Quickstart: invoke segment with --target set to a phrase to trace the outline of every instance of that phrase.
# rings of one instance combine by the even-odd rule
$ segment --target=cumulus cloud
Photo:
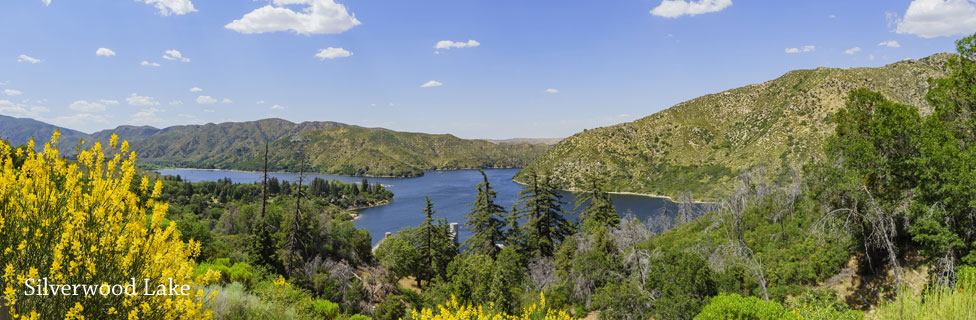
[[[51,0],[41,0],[41,1],[45,6],[49,6],[51,4]]]
[[[420,86],[422,88],[434,87],[438,87],[443,85],[443,83],[436,81],[432,80],[430,81],[429,81]]]
[[[76,111],[88,113],[101,112],[106,110],[106,106],[104,104],[96,102],[90,102],[83,100],[79,100],[74,102],[69,105],[69,109]]]
[[[106,48],[98,48],[96,51],[96,55],[99,56],[103,56],[107,57],[111,56],[115,56],[116,54],[113,50]]]
[[[9,96],[15,96],[20,95],[24,92],[18,90],[10,89],[6,89],[2,91],[4,92],[3,93]]]
[[[106,105],[116,105],[120,104],[118,100],[112,100],[104,99],[100,99],[99,102]]]
[[[35,118],[44,113],[49,112],[48,108],[41,106],[31,106],[6,100],[0,100],[0,114],[10,115],[16,117],[26,117]]]
[[[170,105],[182,105],[184,104],[183,101],[179,100],[173,100],[168,103]]]
[[[188,62],[190,61],[190,59],[183,56],[180,51],[176,50],[166,50],[164,53],[163,58],[169,60],[173,61]]]
[[[354,54],[342,48],[329,47],[325,49],[321,49],[315,56],[321,60],[341,58],[348,57]]]
[[[140,63],[141,66],[157,67],[161,67],[159,63],[146,61],[145,60]]]
[[[914,0],[909,5],[903,18],[896,20],[895,32],[902,34],[910,34],[925,38],[933,38],[943,36],[968,35],[976,31],[976,3],[972,0]]]
[[[466,42],[456,42],[448,40],[443,40],[437,42],[434,47],[436,49],[446,49],[457,48],[476,47],[481,46],[479,42],[475,40],[469,40]],[[439,54],[439,52],[435,50],[435,54]]]
[[[132,93],[129,97],[126,98],[127,103],[132,106],[155,106],[160,104],[151,97],[147,96],[140,96],[136,93]]]
[[[547,93],[559,93],[559,90],[553,88],[549,88],[544,91]]]
[[[197,11],[190,0],[136,0],[137,2],[141,2],[152,5],[158,9],[161,15],[165,16],[176,15],[182,15]]]
[[[194,87],[189,89],[189,92],[202,92],[203,90],[203,89],[198,87]]]
[[[285,109],[285,107],[280,105],[276,105],[278,104],[271,106],[271,109],[277,110],[281,110]]]
[[[789,48],[785,49],[786,54],[791,54],[804,52],[810,52],[815,51],[815,46],[813,45],[806,45],[799,48]]]
[[[20,63],[25,63],[35,64],[41,62],[41,60],[39,59],[28,56],[26,54],[22,54],[18,56],[17,62]]]
[[[862,50],[861,49],[860,47],[854,47],[849,49],[848,49],[844,51],[845,54],[852,55]]]
[[[893,40],[889,40],[891,41],[887,41],[879,43],[878,46],[885,46],[895,48],[899,48],[900,46],[900,45],[897,41]]]
[[[216,111],[212,109],[204,109],[201,111],[208,113],[213,113]]]
[[[233,103],[233,101],[232,100],[228,98],[225,98],[220,102],[226,104]]]
[[[195,101],[199,104],[213,104],[218,103],[216,99],[210,96],[199,96]]]
[[[829,16],[828,14],[828,19],[835,19],[836,17],[836,15],[834,14],[830,14]]]
[[[696,1],[690,0],[664,0],[661,4],[650,11],[652,15],[670,18],[677,18],[685,15],[692,16],[700,14],[716,12],[723,10],[732,5],[732,0],[700,0]]]
[[[241,18],[228,23],[225,28],[247,34],[251,34],[284,31],[292,31],[301,35],[322,34],[336,34],[344,32],[362,23],[347,11],[345,6],[337,3],[333,0],[273,0],[271,5],[267,5],[246,14]],[[299,11],[292,10],[288,5],[305,5],[303,9]]]
[[[257,104],[264,104],[265,102],[264,100],[260,100],[255,103]]]

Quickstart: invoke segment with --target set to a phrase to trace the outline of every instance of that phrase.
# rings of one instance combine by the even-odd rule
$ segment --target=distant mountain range
[[[529,170],[551,175],[567,189],[577,186],[588,177],[595,176],[606,180],[613,191],[639,192],[674,196],[686,190],[699,197],[714,198],[721,197],[744,170],[761,165],[777,174],[786,174],[788,168],[799,169],[800,165],[821,152],[823,138],[834,130],[831,118],[844,104],[851,89],[864,88],[880,92],[891,100],[916,106],[924,113],[932,112],[924,97],[929,87],[926,79],[946,76],[945,63],[950,54],[944,53],[917,60],[907,60],[876,68],[858,68],[846,69],[824,68],[791,71],[774,80],[699,97],[636,121],[584,131],[562,140],[516,176],[516,181],[525,181]]]
[[[32,136],[46,142],[54,130],[61,129],[61,149],[63,154],[73,154],[76,142],[80,139],[107,142],[113,133],[130,143],[131,149],[138,154],[139,163],[153,167],[173,167],[217,169],[262,170],[264,145],[269,144],[269,169],[274,170],[297,171],[299,167],[298,155],[304,151],[307,159],[306,170],[323,173],[381,176],[419,176],[426,170],[492,167],[522,167],[550,147],[540,143],[513,142],[495,143],[484,140],[468,140],[445,134],[431,134],[400,132],[379,128],[366,128],[335,122],[310,122],[294,123],[281,119],[265,119],[257,121],[175,126],[161,129],[147,126],[123,126],[90,134],[59,127],[34,120],[0,116],[0,135],[15,145],[26,143]]]

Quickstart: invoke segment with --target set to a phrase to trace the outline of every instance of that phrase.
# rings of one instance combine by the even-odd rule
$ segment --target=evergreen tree
[[[484,254],[494,257],[499,250],[497,245],[505,240],[502,230],[504,223],[502,220],[506,213],[503,207],[495,203],[497,192],[490,187],[489,181],[483,170],[479,169],[484,181],[478,184],[478,193],[474,202],[470,204],[473,208],[466,216],[467,222],[464,224],[472,231],[472,236],[465,241],[464,245],[468,251],[473,254]]]
[[[534,252],[535,256],[551,257],[558,243],[574,233],[575,227],[572,222],[565,219],[561,204],[562,197],[552,185],[551,179],[546,177],[540,177],[534,172],[529,175],[531,180],[528,185],[524,186],[519,194],[520,213],[526,216],[528,220],[525,226],[527,249]]]
[[[584,210],[580,213],[580,217],[578,223],[582,228],[584,232],[591,232],[597,228],[611,228],[619,226],[620,219],[613,204],[609,193],[602,190],[601,186],[597,179],[591,178],[584,191],[577,199],[575,204],[577,208],[585,206]]]
[[[447,267],[457,254],[458,250],[456,244],[451,238],[449,226],[443,219],[437,219],[437,224],[433,224],[435,220],[433,216],[436,212],[433,208],[433,204],[428,197],[425,197],[425,208],[423,211],[426,217],[423,223],[417,228],[413,230],[413,235],[415,246],[419,248],[420,256],[420,260],[423,265],[416,276],[418,287],[421,285],[421,281],[428,283],[437,277],[442,277],[446,276]]]

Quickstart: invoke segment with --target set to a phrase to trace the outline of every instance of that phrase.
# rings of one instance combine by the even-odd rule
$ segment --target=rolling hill
[[[31,119],[22,119],[0,116],[0,137],[9,138],[13,144],[25,143],[32,136],[47,139],[55,129],[61,130],[65,153],[71,155],[78,140],[107,142],[113,133],[130,142],[131,149],[138,154],[140,164],[150,167],[173,167],[215,169],[262,170],[264,145],[268,142],[270,150],[269,169],[283,171],[299,171],[297,156],[301,149],[296,141],[306,141],[303,146],[308,160],[306,170],[323,173],[376,176],[420,176],[427,170],[497,167],[523,167],[550,147],[542,143],[510,142],[491,142],[487,140],[466,140],[451,135],[399,132],[381,128],[366,128],[335,122],[309,122],[295,123],[281,119],[265,119],[256,121],[198,125],[173,126],[161,129],[147,126],[124,126],[89,134],[55,126]]]
[[[927,78],[946,76],[945,63],[950,54],[944,53],[917,60],[907,60],[876,68],[858,68],[846,69],[824,68],[791,71],[776,79],[697,98],[635,121],[581,132],[561,141],[516,176],[516,181],[524,181],[528,171],[550,174],[566,188],[575,188],[588,176],[599,176],[609,181],[609,188],[614,191],[646,193],[673,196],[689,190],[698,198],[716,198],[724,194],[743,170],[760,165],[781,175],[819,154],[823,138],[832,131],[831,116],[843,106],[850,89],[862,87],[880,92],[891,100],[916,106],[924,113],[932,112],[924,97],[928,89]]]

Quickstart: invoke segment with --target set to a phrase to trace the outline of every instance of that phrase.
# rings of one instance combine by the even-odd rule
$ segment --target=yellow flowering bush
[[[33,139],[25,148],[15,149],[0,141],[0,251],[2,274],[0,300],[14,319],[81,319],[90,318],[167,319],[191,319],[210,318],[210,312],[201,306],[206,297],[200,285],[220,276],[212,272],[192,278],[195,265],[191,258],[200,252],[199,242],[181,242],[175,223],[162,226],[168,204],[157,200],[161,193],[160,180],[151,187],[147,177],[140,180],[141,197],[130,190],[135,174],[135,154],[130,152],[127,142],[118,143],[118,137],[113,135],[107,152],[99,142],[79,153],[76,162],[66,161],[58,152],[58,132],[43,147],[43,151],[36,152]],[[30,291],[28,280],[47,278],[49,284],[128,285],[134,277],[138,294],[104,295],[65,294],[36,295],[40,286]],[[145,295],[145,279],[149,279],[149,292],[155,292],[157,284],[168,284],[170,279],[177,285],[189,285],[188,295]]]
[[[437,310],[425,308],[418,312],[414,310],[411,313],[411,320],[577,320],[563,311],[547,309],[546,302],[544,294],[540,293],[540,302],[523,309],[521,314],[517,315],[510,315],[503,313],[491,313],[482,306],[462,305],[457,301],[453,295],[450,301],[445,305],[441,305],[436,308]]]

